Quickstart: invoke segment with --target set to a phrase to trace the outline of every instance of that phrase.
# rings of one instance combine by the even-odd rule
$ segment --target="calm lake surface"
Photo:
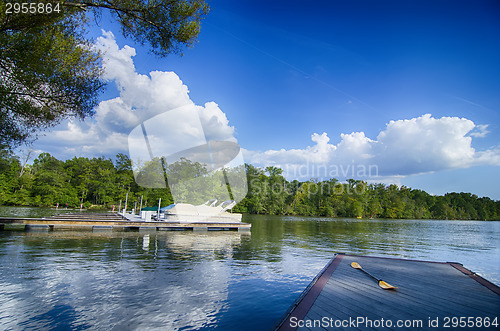
[[[59,329],[136,330],[161,329],[165,330],[184,329],[262,330],[270,329],[315,276],[328,262],[335,252],[441,261],[457,261],[496,284],[500,284],[500,222],[412,220],[368,220],[298,217],[253,216],[245,214],[243,220],[252,224],[252,233],[179,231],[151,233],[127,232],[32,232],[0,231],[0,329],[25,330]],[[40,216],[52,214],[54,210],[0,207],[0,215]]]

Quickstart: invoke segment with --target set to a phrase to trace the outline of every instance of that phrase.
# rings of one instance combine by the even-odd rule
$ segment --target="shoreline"
[[[487,219],[483,220],[479,219],[459,219],[455,218],[453,219],[431,218],[401,218],[379,217],[374,217],[372,218],[368,216],[364,217],[342,216],[309,215],[293,214],[284,214],[280,215],[260,213],[252,213],[238,212],[244,215],[255,215],[277,217],[297,217],[314,218],[337,219],[355,219],[367,221],[386,220],[421,220],[444,221],[474,221],[489,222],[500,221],[500,219]],[[68,214],[73,214],[82,211],[86,213],[114,213],[110,209],[102,206],[99,208],[86,208],[88,209],[70,208],[42,207],[38,206],[18,206],[0,205],[0,208],[4,207],[11,208],[19,208],[48,209],[61,212],[61,214],[65,214],[65,211],[68,211]],[[0,218],[11,217],[16,217],[16,215],[6,215],[0,214]]]

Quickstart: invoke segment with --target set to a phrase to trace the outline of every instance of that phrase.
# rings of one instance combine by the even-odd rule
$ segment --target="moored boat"
[[[182,222],[193,223],[197,223],[201,222],[206,223],[240,223],[242,218],[242,214],[227,212],[230,210],[236,205],[236,202],[232,200],[228,200],[217,205],[217,199],[212,199],[200,205],[195,205],[184,203],[178,203],[165,207],[160,210],[160,214],[159,221],[166,221]]]

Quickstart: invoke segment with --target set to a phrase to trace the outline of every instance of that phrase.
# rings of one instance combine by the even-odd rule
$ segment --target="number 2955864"
[[[40,2],[41,3],[34,2],[22,3],[18,3],[6,2],[5,13],[8,14],[43,14],[60,13],[61,9],[60,8],[60,3],[54,3],[48,2],[44,3]]]

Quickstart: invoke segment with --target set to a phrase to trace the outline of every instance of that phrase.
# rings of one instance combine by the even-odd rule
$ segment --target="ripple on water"
[[[233,232],[211,233],[152,233],[147,238],[141,233],[116,233],[52,232],[44,233],[0,232],[0,324],[7,329],[192,329],[215,328],[233,330],[245,325],[247,329],[269,329],[336,252],[442,261],[458,260],[468,268],[499,284],[500,266],[486,261],[499,261],[500,222],[358,220],[318,218],[245,216],[252,225],[251,234]]]

